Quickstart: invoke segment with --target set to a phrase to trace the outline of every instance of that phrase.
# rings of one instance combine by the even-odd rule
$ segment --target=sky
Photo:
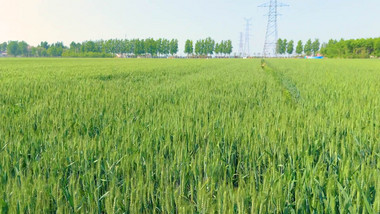
[[[239,47],[240,32],[245,32],[245,23],[244,18],[252,18],[252,23],[250,43],[251,54],[262,52],[265,38],[268,8],[257,7],[269,0],[63,0],[0,0],[0,42],[14,40],[25,41],[32,45],[37,45],[42,41],[55,42],[60,41],[68,45],[73,41],[80,42],[88,40],[108,39],[115,38],[123,39],[142,38],[178,38],[181,54],[186,39],[197,40],[211,36],[216,42],[231,39],[236,53]],[[279,37],[297,41],[317,38],[326,43],[330,38],[341,39],[380,37],[380,0],[283,0],[282,2],[291,6],[278,9],[281,14],[278,19],[278,31]]]

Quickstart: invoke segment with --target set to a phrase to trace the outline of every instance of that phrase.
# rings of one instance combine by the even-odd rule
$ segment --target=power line
[[[269,2],[263,4],[258,7],[268,7],[269,11],[267,15],[268,16],[268,20],[266,34],[263,52],[263,56],[266,57],[272,56],[272,55],[276,56],[276,46],[278,38],[278,32],[277,17],[282,15],[278,13],[278,9],[279,7],[283,7],[290,6],[286,4],[280,3],[276,0],[269,0]]]

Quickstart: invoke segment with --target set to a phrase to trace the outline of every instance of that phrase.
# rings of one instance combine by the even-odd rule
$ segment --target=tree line
[[[338,41],[332,39],[327,43],[323,44],[320,53],[327,57],[334,58],[363,58],[376,57],[380,57],[380,36],[379,38],[359,39],[354,39],[346,40],[342,39]]]
[[[320,43],[319,39],[315,39],[313,42],[310,38],[304,45],[302,41],[303,40],[299,40],[296,47],[293,40],[287,41],[287,39],[278,39],[276,47],[276,53],[279,54],[287,54],[291,55],[295,53],[299,55],[300,55],[304,54],[309,55],[313,54],[316,55],[320,49]]]
[[[232,42],[231,40],[223,41],[219,43],[215,43],[215,41],[209,37],[208,38],[196,41],[195,46],[193,46],[193,41],[189,40],[187,40],[185,46],[185,50],[184,52],[188,55],[193,55],[195,52],[195,55],[200,56],[207,56],[212,55],[214,54],[218,56],[225,55],[229,55],[231,54],[233,49]]]
[[[50,44],[47,42],[42,42],[35,47],[29,45],[23,41],[13,41],[5,42],[0,44],[0,51],[5,52],[5,51],[11,56],[36,57],[113,57],[117,54],[121,55],[134,57],[139,56],[148,56],[152,57],[159,56],[175,56],[178,52],[178,39],[172,39],[170,40],[162,38],[156,40],[152,38],[145,39],[134,39],[130,40],[124,39],[96,40],[98,41],[87,41],[80,43],[73,42],[68,46],[66,46],[61,42]],[[230,40],[217,43],[209,37],[209,38],[197,41],[194,48],[192,40],[187,40],[185,46],[185,52],[188,56],[195,54],[199,56],[218,55],[226,55],[232,53],[232,43]]]
[[[174,39],[170,40],[166,39],[160,39],[156,40],[150,38],[146,39],[121,40],[117,39],[91,41],[87,41],[80,43],[72,42],[69,47],[66,46],[61,42],[50,44],[47,42],[42,42],[36,47],[29,46],[25,41],[11,41],[7,43],[3,43],[4,47],[1,49],[6,49],[7,53],[12,56],[37,57],[113,57],[117,54],[121,54],[137,56],[144,56],[148,55],[153,56],[166,55],[175,55],[178,51],[178,40]]]
[[[278,54],[287,54],[291,55],[295,53],[299,55],[305,54],[306,55],[316,54],[319,53],[327,57],[332,58],[359,58],[380,57],[380,36],[379,38],[359,39],[354,39],[346,40],[342,39],[338,41],[333,39],[329,39],[328,43],[324,43],[321,45],[319,40],[317,39],[313,41],[310,39],[303,45],[303,41],[299,40],[296,47],[294,50],[294,45],[295,45],[293,40],[288,41],[285,39],[280,39],[277,41],[276,52]]]

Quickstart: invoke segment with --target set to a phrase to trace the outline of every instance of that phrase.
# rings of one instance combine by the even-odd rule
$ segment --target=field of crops
[[[0,59],[0,213],[102,213],[311,213],[380,213],[380,60],[329,60],[313,61],[289,59],[270,59],[263,70],[259,59],[224,59],[216,60],[144,59]]]

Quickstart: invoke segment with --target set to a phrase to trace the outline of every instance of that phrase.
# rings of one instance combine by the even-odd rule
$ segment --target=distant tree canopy
[[[150,38],[145,39],[138,39],[126,40],[113,39],[109,40],[87,41],[79,43],[72,42],[69,49],[64,51],[63,56],[80,57],[111,57],[117,54],[122,54],[130,56],[166,56],[170,54],[174,55],[178,53],[178,40],[176,39],[169,40],[161,38],[157,40]]]
[[[170,53],[172,56],[176,54],[177,54],[178,50],[178,40],[176,39],[172,39],[169,44],[169,47]]]
[[[294,50],[294,41],[292,40],[291,39],[288,43],[287,39],[278,39],[276,46],[276,53],[279,54],[289,54],[289,55],[293,54]]]
[[[338,41],[332,39],[327,42],[329,43],[323,43],[322,46],[318,38],[313,41],[310,38],[303,46],[302,40],[298,41],[295,51],[298,55],[304,54],[309,55],[313,54],[315,55],[319,53],[327,57],[334,58],[368,58],[372,56],[376,57],[380,57],[380,38],[358,39],[354,39],[346,40],[342,39]],[[291,54],[292,46],[294,49],[293,41],[289,41],[285,49],[284,49],[287,39],[278,39],[276,50],[278,54],[284,54],[286,49],[286,53]]]
[[[4,42],[0,44],[0,50],[1,52],[5,52],[7,49],[7,45],[9,45],[5,42]]]
[[[304,47],[302,41],[298,41],[297,45],[295,49],[295,53],[299,55],[300,55],[304,52],[306,55],[317,54],[320,48],[320,43],[318,39],[316,39],[313,43],[311,39],[310,39],[305,43]],[[294,53],[294,42],[295,41],[291,40],[288,42],[287,43],[287,39],[279,39],[277,42],[277,49],[276,47],[277,54],[288,54],[290,55]]]
[[[220,43],[216,43],[215,48],[215,54],[220,55],[230,55],[232,52],[233,47],[232,46],[232,41],[230,40],[226,40],[228,41],[221,41]]]
[[[328,57],[333,58],[368,58],[372,56],[380,57],[380,36],[379,38],[361,39],[356,39],[344,40],[342,39],[339,41],[331,39],[328,43],[324,43],[321,48],[320,53]]]
[[[189,55],[193,54],[194,50],[193,45],[193,41],[189,40],[187,40],[185,44],[185,48],[184,53],[188,54]]]
[[[170,54],[174,55],[178,53],[178,39],[173,39],[170,41],[166,39],[161,39],[155,40],[151,38],[146,39],[120,40],[117,39],[92,41],[87,41],[80,43],[72,42],[68,48],[61,42],[50,44],[47,42],[42,42],[36,47],[29,46],[25,41],[12,41],[0,44],[0,51],[6,51],[11,56],[38,57],[112,57],[116,54],[123,54],[137,56],[147,55],[154,56],[162,55],[166,56]]]
[[[320,48],[320,44],[319,39],[316,39],[312,44],[312,51],[314,55],[316,55]]]
[[[286,39],[282,40],[283,39],[278,39],[276,49],[277,54],[285,54],[287,50],[287,46],[288,44]]]
[[[232,44],[232,40],[222,41],[219,43],[215,43],[215,41],[209,37],[207,38],[202,40],[198,40],[195,44],[195,54],[199,56],[206,56],[215,54],[218,55],[224,54],[225,55],[230,55],[232,52],[233,47]]]
[[[289,54],[293,54],[294,50],[294,42],[292,39],[287,45],[286,52]]]
[[[281,50],[283,45],[283,42],[281,38],[277,40],[276,47],[276,52],[277,54],[281,54]]]
[[[7,46],[7,51],[8,55],[17,56],[21,55],[21,51],[19,46],[19,42],[17,41],[10,41]]]
[[[22,41],[13,41],[0,43],[0,51],[7,51],[10,56],[39,57],[113,57],[117,54],[134,57],[139,56],[163,56],[176,55],[179,50],[178,39],[172,39],[170,40],[162,38],[156,40],[152,38],[145,39],[138,39],[126,40],[112,39],[108,40],[86,41],[81,43],[71,42],[68,48],[61,42],[50,44],[45,41],[41,42],[37,47],[33,47]],[[195,45],[195,48],[193,41],[187,39],[185,46],[185,53],[189,55],[193,54],[195,50],[196,55],[228,54],[228,55],[232,53],[232,42],[229,40],[215,44],[215,41],[209,37],[203,40],[198,40]]]
[[[301,54],[303,53],[303,45],[301,40],[299,40],[297,44],[296,51],[296,53],[300,55]]]
[[[306,43],[304,47],[304,53],[307,55],[311,55],[313,48],[311,39],[309,39]]]

